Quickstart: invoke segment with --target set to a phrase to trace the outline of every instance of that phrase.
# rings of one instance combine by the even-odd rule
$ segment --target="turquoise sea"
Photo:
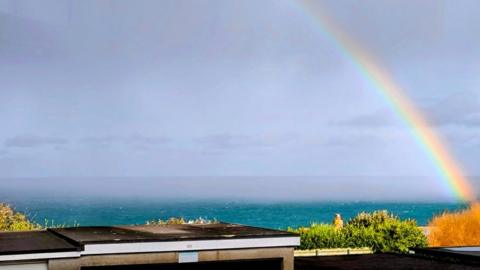
[[[283,228],[307,225],[313,222],[331,222],[335,213],[340,213],[346,221],[361,211],[369,211],[386,209],[403,218],[411,218],[416,219],[419,225],[426,225],[433,216],[446,210],[450,211],[465,208],[467,205],[456,203],[409,202],[254,202],[219,200],[215,201],[203,200],[173,200],[165,201],[153,199],[99,198],[87,198],[51,199],[44,197],[40,198],[19,199],[12,198],[5,200],[18,210],[26,213],[34,220],[42,224],[47,220],[56,224],[72,225],[77,224],[84,226],[91,225],[140,224],[153,219],[166,219],[170,217],[183,217],[187,219],[194,219],[199,217],[221,221],[273,228]]]

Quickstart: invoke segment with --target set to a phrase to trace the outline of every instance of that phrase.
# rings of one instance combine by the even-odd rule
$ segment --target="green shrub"
[[[347,247],[347,243],[344,235],[341,230],[336,229],[333,225],[325,224],[312,224],[312,226],[308,228],[302,228],[295,230],[289,229],[292,231],[299,233],[301,238],[301,243],[299,248],[302,249],[330,248]]]
[[[357,227],[365,227],[376,226],[385,222],[389,220],[393,220],[397,219],[397,217],[389,213],[385,210],[380,210],[382,211],[375,211],[371,213],[365,212],[358,213],[357,216],[348,221],[348,224]]]
[[[325,224],[314,224],[310,227],[306,228],[291,229],[289,230],[300,234],[301,240],[300,249],[335,248],[348,248],[370,247],[375,252],[386,252],[407,253],[409,248],[427,246],[426,238],[421,230],[416,225],[414,220],[402,220],[386,211],[378,211],[371,213],[360,213],[349,221],[346,226],[340,229],[336,229],[333,225]]]
[[[28,219],[24,214],[17,212],[8,205],[9,204],[0,203],[0,231],[19,231],[39,229],[41,228],[41,226],[28,220]]]
[[[350,220],[344,229],[346,236],[351,242],[351,244],[357,246],[363,244],[371,247],[374,251],[381,252],[395,252],[406,253],[410,247],[422,247],[427,245],[426,238],[421,229],[418,228],[415,221],[409,219],[401,221],[398,217],[388,213],[387,211],[376,211],[372,213],[361,213]]]
[[[378,235],[373,227],[363,227],[361,228],[349,225],[347,225],[342,229],[342,233],[347,241],[347,246],[352,248],[357,247],[368,247],[372,248],[372,250],[376,251],[375,247],[377,243],[381,241],[378,236]]]

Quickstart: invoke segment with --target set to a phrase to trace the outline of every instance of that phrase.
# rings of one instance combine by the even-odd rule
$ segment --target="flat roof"
[[[412,249],[415,255],[418,255],[433,258],[444,260],[451,261],[463,262],[473,264],[480,265],[480,246],[461,246],[457,247],[443,247],[421,248],[416,248]]]
[[[450,247],[442,248],[444,251],[451,252],[459,254],[463,254],[467,255],[480,257],[480,246],[467,246],[463,247]]]
[[[298,235],[290,232],[225,223],[210,224],[153,225],[131,226],[99,226],[58,228],[39,231],[13,232],[0,233],[0,261],[24,260],[77,257],[87,255],[155,252],[188,251],[231,249],[298,246],[300,241]]]
[[[192,224],[170,225],[153,225],[131,226],[93,227],[78,227],[51,229],[50,231],[68,238],[80,244],[130,243],[135,242],[181,241],[188,240],[214,240],[227,239],[250,238],[277,237],[294,236],[297,235],[289,232],[227,223],[216,223],[214,224]]]
[[[79,247],[58,236],[47,231],[28,231],[26,232],[6,232],[0,233],[0,255],[34,253],[58,252],[75,251],[79,250]]]
[[[449,261],[434,259],[427,257],[422,257],[405,254],[370,254],[366,255],[352,255],[330,256],[304,257],[295,257],[294,263],[295,265],[294,270],[331,269],[341,270],[360,269],[374,269],[397,270],[403,270],[407,269],[412,270],[423,270],[454,269],[471,270],[478,269],[478,265],[474,265],[459,261]]]

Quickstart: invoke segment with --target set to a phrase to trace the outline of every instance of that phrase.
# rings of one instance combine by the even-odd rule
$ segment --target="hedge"
[[[343,248],[352,248],[369,247],[375,252],[389,252],[404,253],[408,252],[409,248],[418,247],[425,247],[427,244],[427,240],[420,228],[418,228],[414,220],[402,220],[386,211],[377,211],[372,213],[361,213],[352,219],[342,228],[336,228],[332,225],[328,224],[313,224],[309,227],[302,227],[289,230],[300,234],[301,242],[299,249]]]

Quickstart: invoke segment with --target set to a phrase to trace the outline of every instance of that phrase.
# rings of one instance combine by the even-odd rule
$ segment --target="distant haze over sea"
[[[77,224],[85,225],[143,224],[147,221],[172,217],[183,217],[187,219],[204,218],[263,227],[278,228],[305,226],[313,222],[330,222],[335,213],[339,213],[347,220],[362,211],[388,210],[402,218],[413,218],[421,225],[426,225],[432,217],[446,210],[450,211],[464,208],[466,204],[454,202],[448,191],[443,189],[438,180],[420,177],[370,177],[362,176],[340,177],[313,177],[298,176],[294,177],[203,177],[107,178],[0,178],[0,201],[12,204],[16,209],[25,213],[32,219],[43,225],[46,219],[51,223],[69,226]]]
[[[228,177],[149,177],[71,178],[0,178],[0,201],[47,197],[52,198],[73,198],[77,197],[86,198],[92,197],[111,198],[139,198],[163,200],[194,200],[198,199],[219,200],[267,201],[388,201],[439,202],[452,201],[452,193],[443,186],[441,180],[428,177],[422,177],[354,176],[301,176],[273,177],[269,176],[245,177],[236,176]],[[479,178],[472,178],[473,185],[478,188]]]

